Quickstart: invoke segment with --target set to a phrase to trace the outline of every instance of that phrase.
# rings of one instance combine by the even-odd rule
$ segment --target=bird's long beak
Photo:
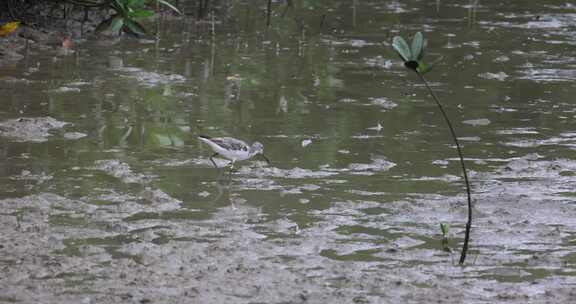
[[[269,166],[271,164],[270,160],[262,153],[263,154],[260,154],[265,160],[268,164]]]

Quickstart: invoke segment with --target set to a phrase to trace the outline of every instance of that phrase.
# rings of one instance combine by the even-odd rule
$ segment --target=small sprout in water
[[[440,227],[443,237],[443,238],[447,238],[448,236],[448,225],[443,223],[440,223]]]
[[[442,246],[443,250],[447,252],[451,252],[451,250],[448,245],[448,225],[443,223],[440,223],[440,227],[442,234],[443,239],[442,240]]]

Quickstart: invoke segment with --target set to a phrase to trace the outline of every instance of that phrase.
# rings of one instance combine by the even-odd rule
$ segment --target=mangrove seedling
[[[417,32],[414,36],[410,47],[407,43],[401,36],[394,36],[392,44],[393,48],[403,61],[406,68],[415,72],[421,81],[423,82],[443,117],[450,131],[451,136],[455,144],[459,158],[466,189],[468,208],[468,219],[466,225],[464,241],[459,262],[461,266],[465,261],[470,239],[470,235],[472,220],[472,203],[470,185],[461,147],[452,124],[448,116],[438,98],[424,77],[424,74],[430,71],[434,64],[424,64],[423,59],[427,42],[423,37],[422,32]]]

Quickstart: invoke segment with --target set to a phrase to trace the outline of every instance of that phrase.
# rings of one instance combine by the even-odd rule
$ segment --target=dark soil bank
[[[0,37],[0,64],[12,62],[22,59],[27,52],[34,52],[39,49],[55,49],[65,47],[69,47],[73,44],[94,36],[94,31],[99,24],[111,16],[112,10],[102,7],[86,7],[63,2],[43,1],[23,1],[5,0],[0,5],[0,23],[15,21],[21,22],[20,26],[13,32],[4,37]]]

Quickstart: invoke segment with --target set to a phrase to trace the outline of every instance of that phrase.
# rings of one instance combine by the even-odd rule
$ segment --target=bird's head
[[[251,145],[250,149],[250,153],[253,155],[255,155],[259,154],[265,159],[268,164],[270,164],[270,162],[268,158],[264,155],[264,146],[259,142],[255,142]]]
[[[263,154],[264,150],[264,146],[259,142],[255,142],[251,145],[250,149],[250,153],[255,155],[258,154]]]

